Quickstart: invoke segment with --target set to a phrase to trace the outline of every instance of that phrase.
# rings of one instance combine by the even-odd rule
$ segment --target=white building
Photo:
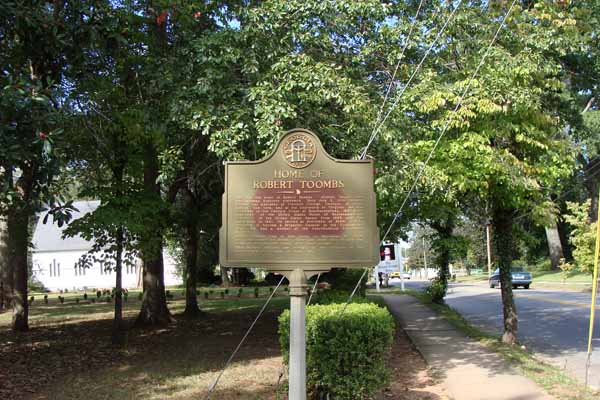
[[[33,266],[33,276],[47,288],[53,291],[68,289],[68,290],[94,288],[109,289],[115,287],[115,272],[111,270],[106,270],[100,262],[96,262],[89,268],[76,267],[79,259],[92,248],[92,243],[79,236],[62,239],[63,229],[52,223],[51,217],[45,225],[40,217],[33,236],[32,262]],[[141,286],[141,264],[138,259],[135,266],[123,265],[123,288],[135,288]],[[175,260],[168,253],[164,251],[165,286],[180,285],[183,281],[176,273]],[[79,211],[73,213],[73,219],[77,219],[90,212],[94,211],[100,203],[99,201],[80,201],[73,204]]]

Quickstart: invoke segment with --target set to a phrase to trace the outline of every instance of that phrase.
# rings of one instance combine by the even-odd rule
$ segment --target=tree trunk
[[[186,289],[185,293],[186,303],[184,314],[189,317],[198,317],[201,313],[197,299],[197,288],[198,268],[197,264],[198,258],[198,224],[193,196],[189,191],[185,191],[184,195],[186,208],[189,213],[189,217],[186,222],[186,246],[185,250],[186,254],[185,285]]]
[[[556,222],[550,226],[544,227],[548,244],[549,253],[551,261],[551,270],[559,270],[560,261],[564,256],[563,250],[558,230]]]
[[[140,326],[157,325],[165,325],[174,321],[167,307],[166,301],[165,288],[161,277],[164,276],[164,266],[161,252],[154,251],[154,252],[146,252],[142,254],[144,266],[143,277],[143,285],[144,291],[141,310],[136,321],[136,325]]]
[[[449,267],[451,256],[451,245],[454,226],[454,222],[452,217],[448,217],[446,220],[439,222],[432,223],[431,227],[435,229],[437,233],[436,243],[437,251],[436,263],[437,263],[439,270],[438,277],[444,288],[444,292],[442,298],[438,299],[433,299],[437,302],[443,302],[443,297],[445,297],[447,290],[448,282],[450,275]]]
[[[9,248],[8,273],[12,282],[12,296],[11,301],[13,309],[12,324],[13,331],[26,331],[29,329],[28,324],[28,295],[27,291],[28,275],[28,265],[27,261],[28,257],[29,229],[29,215],[27,207],[17,206],[9,212],[7,219],[8,240]]]
[[[586,163],[584,167],[585,180],[584,184],[588,192],[588,196],[591,201],[591,206],[589,212],[589,220],[591,223],[595,222],[598,214],[598,192],[600,188],[600,175],[595,175],[600,167],[600,156],[596,156]]]
[[[493,235],[498,258],[500,273],[500,280],[503,309],[504,331],[502,338],[503,343],[513,344],[516,343],[518,327],[518,317],[513,295],[511,270],[513,251],[514,249],[512,228],[514,215],[514,210],[500,207],[494,209],[493,216]]]
[[[136,325],[164,325],[173,322],[172,316],[167,307],[164,280],[164,273],[162,229],[158,226],[156,230],[149,229],[150,234],[146,237],[142,239],[145,248],[141,252],[143,264],[143,297],[141,309],[136,321]],[[157,182],[159,171],[159,166],[156,152],[152,144],[146,145],[144,160],[144,184],[146,195],[150,197],[154,196],[160,200],[160,186]]]
[[[116,277],[114,298],[115,297],[114,315],[111,341],[114,345],[123,346],[126,342],[126,331],[123,324],[122,311],[122,273],[123,251],[124,232],[122,227],[118,227],[116,234],[116,246],[115,267]]]
[[[0,216],[0,311],[10,308],[10,298],[12,294],[12,279],[8,279],[11,274],[8,273],[9,269],[9,265],[8,261],[9,259],[8,234],[6,220],[5,216]]]

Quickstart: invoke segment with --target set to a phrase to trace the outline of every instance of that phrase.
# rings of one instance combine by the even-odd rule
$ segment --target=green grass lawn
[[[76,303],[72,301],[61,304],[55,299],[48,305],[35,301],[30,310],[30,333],[14,335],[10,330],[10,313],[0,314],[0,371],[8,372],[2,376],[10,385],[0,385],[0,398],[13,399],[136,399],[140,398],[174,400],[205,398],[208,388],[266,300],[269,292],[267,287],[263,297],[234,297],[222,299],[199,300],[203,315],[197,319],[188,319],[180,315],[185,307],[185,300],[178,291],[168,303],[169,309],[176,317],[176,323],[157,329],[132,328],[128,332],[127,346],[115,349],[110,343],[114,303]],[[277,334],[277,317],[290,303],[286,292],[282,291],[273,298],[266,311],[229,369],[224,375],[212,399],[275,399],[282,363]],[[140,309],[141,302],[131,298],[124,306],[124,319],[130,326]],[[10,387],[19,388],[19,392],[12,392]]]
[[[565,276],[561,271],[543,271],[532,269],[528,269],[532,274],[533,280],[532,285],[536,287],[552,289],[553,288],[575,290],[585,290],[590,288],[592,284],[593,278],[592,274],[577,272]],[[458,276],[455,282],[480,284],[487,283],[488,277],[487,273],[482,274],[467,276]]]
[[[580,283],[591,284],[593,280],[593,274],[578,272],[570,274],[566,277],[561,271],[532,271],[534,283],[546,282],[557,283],[555,282],[562,283],[562,282],[569,283]]]
[[[54,293],[48,293],[48,304],[44,304],[42,293],[32,293],[35,299],[30,307],[29,314],[30,326],[40,326],[46,324],[62,324],[112,318],[114,310],[114,303],[110,296],[102,295],[99,300],[94,292],[87,290],[88,300],[83,299],[84,292]],[[198,298],[203,310],[209,312],[216,312],[242,310],[253,308],[263,304],[266,299],[270,294],[270,287],[259,287],[259,297],[255,298],[254,287],[244,287],[241,297],[238,297],[238,288],[229,288],[227,295],[222,288],[206,288],[198,288]],[[123,313],[125,318],[134,317],[139,311],[141,303],[139,299],[140,289],[129,290],[128,300],[123,303]],[[185,305],[183,300],[185,295],[183,289],[173,288],[169,290],[172,296],[169,300],[169,309],[175,314],[183,312]],[[11,317],[10,313],[2,313],[0,317],[0,330],[3,325],[7,327],[10,323]],[[287,287],[281,287],[278,291],[274,300],[276,304],[283,295],[287,299]],[[65,297],[64,304],[57,300],[59,296]],[[204,293],[208,294],[209,298],[205,300]],[[75,300],[79,298],[79,304]]]

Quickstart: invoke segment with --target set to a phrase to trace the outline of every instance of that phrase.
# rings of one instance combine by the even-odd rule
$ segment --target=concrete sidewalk
[[[424,358],[427,363],[434,371],[434,375],[440,377],[450,397],[455,400],[549,400],[553,399],[531,380],[518,374],[500,355],[486,348],[457,330],[443,318],[411,296],[384,295],[384,298],[394,316],[399,320],[400,324]]]

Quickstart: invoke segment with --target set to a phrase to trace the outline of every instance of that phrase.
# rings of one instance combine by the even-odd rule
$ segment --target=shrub
[[[530,267],[526,262],[518,260],[517,261],[513,261],[512,265],[517,267],[521,267],[526,270],[530,270],[536,272],[552,271],[551,259],[546,258],[541,258],[534,261]]]
[[[329,283],[331,288],[337,290],[347,292],[349,294],[353,291],[364,271],[363,269],[332,269],[331,271],[323,275],[320,280]],[[357,294],[364,297],[366,290],[366,278],[364,276],[357,292]]]
[[[255,298],[258,298],[259,296],[259,289],[260,288],[256,287],[254,289],[254,294]]]
[[[229,289],[225,289],[224,291],[227,296],[229,293]]]
[[[48,295],[44,295],[44,304],[48,304]]]
[[[204,292],[204,298],[207,299],[209,298],[209,293],[208,292]]]
[[[559,263],[559,267],[561,270],[561,274],[563,282],[567,280],[573,273],[576,269],[576,268],[575,264],[566,262],[564,258],[561,258]]]
[[[83,295],[83,299],[86,300],[88,299],[88,297],[87,293],[84,293]]]
[[[221,298],[224,299],[225,298],[225,294],[222,290],[220,293]]]
[[[97,298],[100,299],[102,295],[102,293],[99,289],[96,293]]]
[[[238,298],[241,297],[243,292],[243,288],[239,288],[238,291],[237,296]]]
[[[324,305],[329,304],[345,304],[348,300],[350,296],[351,292],[347,292],[339,290],[331,289],[327,289],[325,290],[321,290],[314,294],[312,300],[311,299],[312,304],[320,304]],[[352,303],[369,303],[370,301],[365,297],[360,296],[355,294],[352,299]]]
[[[575,248],[573,251],[573,257],[580,271],[588,273],[593,271],[595,250],[596,222],[590,223],[588,217],[591,204],[590,200],[582,204],[567,202],[567,206],[571,215],[565,215],[566,221],[573,227],[569,241]]]
[[[47,292],[48,290],[39,279],[38,280],[36,276],[30,274],[28,278],[28,284],[27,282],[28,290],[28,291],[37,292]]]
[[[271,273],[271,272],[266,275],[264,280],[267,285],[269,285],[273,286],[278,284],[281,280],[281,275],[279,274]],[[282,285],[286,285],[290,283],[289,282],[287,278],[284,278],[282,284]]]
[[[306,310],[307,348],[307,383],[313,397],[328,394],[331,398],[348,399],[364,399],[387,385],[389,377],[385,364],[385,358],[391,348],[395,327],[394,321],[388,310],[373,304],[350,304],[342,314],[342,304],[308,306]],[[285,362],[289,361],[289,332],[290,312],[286,309],[279,318],[279,328],[280,342]]]
[[[437,278],[434,279],[429,287],[427,287],[426,292],[434,303],[443,304],[444,302],[444,298],[446,294],[447,286],[444,282]]]

